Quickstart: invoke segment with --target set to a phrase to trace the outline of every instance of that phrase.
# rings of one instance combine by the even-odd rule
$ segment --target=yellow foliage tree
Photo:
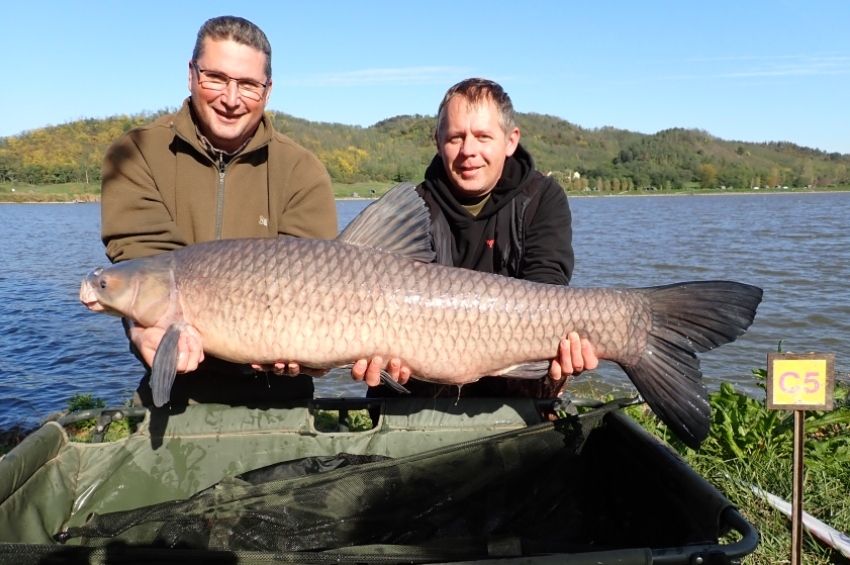
[[[714,188],[717,182],[718,172],[716,166],[710,163],[703,163],[698,166],[697,172],[701,188]]]

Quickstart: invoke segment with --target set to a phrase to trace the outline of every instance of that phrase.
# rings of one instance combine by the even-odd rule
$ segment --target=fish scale
[[[651,318],[641,293],[635,290],[581,289],[548,285],[417,262],[378,251],[335,242],[289,238],[232,240],[199,244],[173,252],[174,273],[184,310],[184,319],[199,330],[210,353],[231,361],[270,363],[288,358],[318,367],[331,367],[374,355],[401,357],[419,378],[459,385],[522,363],[554,358],[561,337],[574,330],[591,340],[600,356],[628,364],[639,352]],[[348,278],[339,273],[360,273]]]

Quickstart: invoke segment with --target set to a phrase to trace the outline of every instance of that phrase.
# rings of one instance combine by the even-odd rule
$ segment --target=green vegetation
[[[373,429],[373,423],[370,415],[368,409],[350,410],[346,411],[342,420],[340,419],[343,415],[337,410],[329,410],[321,409],[316,411],[314,418],[315,426],[316,430],[323,433],[346,432],[361,432]]]
[[[114,139],[133,128],[146,123],[166,112],[154,114],[145,113],[132,116],[120,116],[104,119],[85,119],[58,126],[52,126],[29,131],[16,136],[0,138],[0,182],[14,182],[34,184],[53,184],[77,182],[85,184],[99,184],[101,164],[105,150]]]
[[[724,384],[718,392],[710,395],[713,418],[710,434],[698,451],[691,450],[675,439],[645,406],[630,407],[626,411],[648,430],[671,445],[691,467],[725,494],[760,531],[761,541],[758,550],[744,561],[748,564],[771,564],[788,562],[791,547],[790,520],[751,491],[750,484],[790,501],[792,496],[793,412],[766,410],[764,403],[736,392],[731,385]],[[806,411],[804,510],[842,532],[850,532],[850,443],[850,387],[838,383],[835,393],[835,408],[832,412]],[[848,563],[846,559],[807,533],[804,538],[802,562],[809,564]],[[756,379],[764,379],[764,370],[754,370]]]
[[[381,195],[386,192],[389,188],[393,186],[393,183],[370,182],[346,183],[339,183],[333,182],[332,187],[335,198],[339,199],[356,198],[373,198]]]
[[[625,193],[643,191],[707,191],[798,188],[817,189],[850,185],[850,155],[824,152],[785,142],[753,143],[720,140],[703,131],[675,128],[648,135],[613,128],[585,129],[555,117],[530,113],[517,115],[523,133],[522,142],[534,156],[538,168],[556,178],[567,191],[577,193]],[[317,154],[331,174],[337,197],[368,197],[399,181],[419,181],[435,152],[433,140],[434,116],[397,116],[366,127],[308,121],[273,111],[270,116],[277,128]],[[89,200],[99,194],[100,168],[103,155],[110,142],[128,130],[167,113],[163,112],[83,120],[0,138],[0,201],[22,201],[21,191],[39,201],[43,194],[56,194],[56,200]]]
[[[37,185],[15,182],[0,183],[0,201],[5,202],[86,202],[98,201],[100,194],[100,189],[99,185],[76,182],[52,184],[43,184]]]
[[[121,418],[110,422],[106,428],[102,438],[96,440],[108,442],[125,438],[136,430],[140,419]],[[77,442],[86,443],[94,442],[97,429],[97,419],[91,418],[75,422],[66,426],[70,439]],[[89,394],[75,394],[68,400],[67,413],[89,410],[96,410],[106,408],[106,404],[104,400]]]
[[[99,398],[95,397],[91,394],[87,393],[88,394],[75,394],[68,400],[67,411],[72,412],[83,410],[87,410],[105,408],[105,401]]]

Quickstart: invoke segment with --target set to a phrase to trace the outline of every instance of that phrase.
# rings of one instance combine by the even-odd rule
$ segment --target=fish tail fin
[[[150,385],[152,392],[153,403],[157,407],[161,407],[169,402],[171,392],[176,376],[178,352],[178,344],[180,336],[180,328],[179,324],[173,324],[167,329],[160,342],[155,354],[151,370]]]
[[[731,342],[744,333],[752,323],[763,293],[760,288],[732,281],[699,281],[643,289],[651,305],[652,324],[645,348],[636,364],[622,367],[652,410],[685,444],[696,449],[708,434],[710,422],[710,409],[699,363],[696,353],[710,350],[723,344]]]

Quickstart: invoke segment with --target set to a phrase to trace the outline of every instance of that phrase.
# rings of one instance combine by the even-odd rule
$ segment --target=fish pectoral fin
[[[381,382],[396,392],[402,394],[410,394],[410,391],[405,387],[393,379],[389,373],[382,369],[380,372],[380,376]],[[339,366],[338,369],[351,369],[354,364],[350,362],[350,364]]]
[[[156,407],[161,407],[169,402],[171,390],[176,376],[178,353],[178,346],[181,330],[180,324],[172,324],[166,331],[161,340],[155,354],[151,370],[150,385],[152,392],[153,402]]]
[[[511,378],[528,379],[538,379],[548,376],[550,365],[550,361],[545,360],[509,367],[492,375]]]
[[[380,376],[382,383],[389,387],[394,391],[401,394],[410,394],[410,392],[407,388],[400,384],[396,381],[385,371],[381,370]]]

